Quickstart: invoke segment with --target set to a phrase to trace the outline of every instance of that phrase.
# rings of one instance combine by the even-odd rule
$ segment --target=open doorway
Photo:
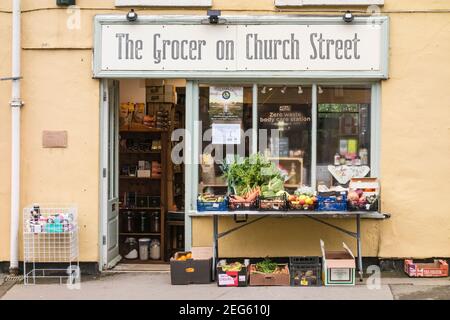
[[[108,80],[103,83],[105,94],[104,103],[108,108],[108,112],[103,111],[104,124],[107,134],[103,134],[103,144],[102,149],[105,154],[102,161],[105,165],[103,196],[108,201],[103,200],[103,240],[102,261],[103,269],[109,269],[120,263],[121,270],[131,270],[146,269],[146,266],[166,263],[175,251],[184,250],[184,165],[173,164],[171,157],[172,148],[179,142],[172,142],[171,137],[174,130],[185,128],[185,88],[187,83],[183,80],[124,79],[119,81]]]

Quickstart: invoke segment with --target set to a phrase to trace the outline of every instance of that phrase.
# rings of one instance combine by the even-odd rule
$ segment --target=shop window
[[[371,154],[371,113],[372,85],[338,85],[332,86],[316,84],[314,91],[312,85],[280,85],[260,84],[256,86],[232,84],[230,85],[199,85],[199,118],[201,126],[202,147],[199,151],[199,193],[206,192],[224,194],[228,191],[226,181],[223,175],[222,166],[239,157],[247,157],[258,152],[273,162],[283,173],[286,191],[293,191],[303,185],[315,187],[322,186],[330,187],[339,185],[346,187],[352,175],[359,176],[369,176],[373,173]],[[257,97],[256,104],[252,97]],[[257,125],[256,131],[253,124]]]
[[[212,4],[212,0],[116,0],[115,3],[116,6],[132,6],[165,7],[210,7]]]
[[[371,97],[371,88],[362,86],[332,86],[328,87],[319,85],[317,99],[317,183],[328,186],[339,184],[346,184],[348,179],[342,178],[335,178],[339,175],[332,170],[342,169],[343,164],[350,168],[357,167],[367,171],[370,167],[370,119]],[[345,171],[338,174],[346,175]],[[335,169],[331,167],[335,165]]]
[[[222,85],[200,85],[199,92],[199,118],[201,126],[202,140],[202,147],[199,162],[199,172],[200,192],[222,193],[226,193],[227,189],[226,181],[223,176],[222,166],[238,157],[244,157],[249,156],[252,152],[252,125],[253,89],[252,85],[245,86],[239,85]]]
[[[312,109],[311,98],[311,87],[293,86],[260,86],[258,92],[258,121],[259,149],[261,153],[275,162],[285,175],[285,187],[291,188],[295,188],[303,184],[310,185],[311,159],[311,138],[312,120],[311,113]]]

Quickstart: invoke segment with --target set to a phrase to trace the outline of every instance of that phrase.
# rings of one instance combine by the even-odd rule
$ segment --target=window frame
[[[115,0],[115,7],[127,7],[131,6],[146,7],[212,7],[212,0]]]
[[[275,0],[275,6],[279,7],[288,6],[298,6],[296,7],[303,6],[355,6],[362,5],[360,6],[371,5],[380,5],[380,6],[384,5],[384,0]]]
[[[191,110],[195,110],[186,119],[186,129],[190,130],[192,139],[186,143],[190,145],[185,160],[189,162],[186,169],[186,187],[185,208],[191,213],[196,213],[196,197],[198,192],[199,168],[195,161],[195,156],[200,154],[198,142],[201,135],[199,131],[199,126],[194,125],[199,119],[199,107],[198,98],[199,92],[198,88],[199,84],[218,84],[225,83],[229,85],[236,84],[253,84],[253,94],[252,117],[253,128],[252,133],[252,142],[257,141],[258,127],[258,89],[265,85],[274,85],[278,84],[308,86],[312,86],[311,95],[312,106],[311,147],[311,166],[310,170],[311,178],[311,187],[316,190],[317,184],[317,129],[318,119],[317,115],[318,105],[318,85],[322,86],[343,85],[347,86],[356,85],[371,85],[370,126],[370,157],[371,161],[370,168],[370,177],[375,177],[380,178],[380,132],[381,110],[381,81],[350,81],[343,79],[316,81],[298,81],[286,79],[270,79],[264,80],[235,79],[232,81],[221,79],[202,79],[200,80],[188,80],[187,92],[186,107]],[[259,151],[256,144],[252,149]]]

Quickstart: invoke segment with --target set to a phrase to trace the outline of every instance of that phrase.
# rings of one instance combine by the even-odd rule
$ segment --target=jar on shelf
[[[151,242],[151,239],[147,238],[143,238],[139,239],[139,256],[140,260],[148,260],[149,258],[149,246]]]
[[[150,232],[149,231],[150,227],[150,223],[148,213],[144,211],[141,211],[139,215],[140,216],[139,223],[139,232],[144,233]]]
[[[154,212],[151,214],[150,223],[150,232],[153,233],[160,233],[160,217],[159,212]]]
[[[136,240],[136,238],[130,237],[125,239],[123,249],[123,255],[125,259],[133,260],[138,258],[138,244]]]
[[[125,233],[134,233],[135,231],[135,219],[134,215],[132,211],[126,211],[124,219],[124,227],[123,229]]]
[[[153,239],[150,244],[150,259],[155,260],[160,260],[161,258],[161,245],[159,240],[157,239]]]

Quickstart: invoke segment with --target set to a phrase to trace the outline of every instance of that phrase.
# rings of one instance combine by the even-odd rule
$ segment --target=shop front
[[[120,258],[120,249],[133,233],[122,231],[131,225],[122,222],[129,196],[149,195],[158,187],[130,186],[124,181],[146,177],[146,163],[139,161],[140,176],[133,172],[133,165],[122,159],[123,147],[130,153],[130,142],[141,139],[136,136],[127,137],[135,131],[145,132],[153,140],[168,141],[169,148],[160,147],[166,158],[160,158],[160,174],[172,176],[160,180],[175,184],[175,168],[183,167],[183,203],[178,206],[171,191],[160,193],[161,220],[168,221],[171,213],[182,211],[185,217],[184,234],[185,247],[214,244],[215,257],[250,257],[308,255],[312,249],[301,250],[294,244],[279,250],[277,239],[292,231],[292,226],[301,226],[305,218],[317,220],[356,238],[358,258],[361,259],[361,218],[382,219],[379,188],[380,164],[381,80],[388,78],[388,33],[389,21],[387,17],[357,17],[349,24],[340,17],[255,16],[222,16],[217,24],[211,24],[206,16],[140,16],[136,22],[128,22],[124,16],[100,15],[95,17],[94,78],[101,78],[101,201],[100,264],[103,269],[114,266]],[[152,116],[164,115],[160,105],[153,111],[153,102],[172,103],[180,108],[179,125],[167,130],[152,123]],[[130,109],[126,105],[131,101],[138,102],[137,96],[142,96],[142,127],[133,129],[133,119],[125,124]],[[235,231],[251,224],[245,232],[236,234],[225,248],[218,250],[219,238],[229,234],[226,230]],[[356,233],[347,230],[340,221],[334,223],[336,217],[356,220]],[[308,233],[321,232],[327,240],[331,237],[321,227],[301,232],[302,242],[308,242]],[[374,198],[360,194],[363,188],[377,190]],[[269,240],[264,234],[271,225],[277,229]],[[136,102],[132,108],[134,115],[140,109]],[[160,190],[173,190],[161,182]],[[153,161],[149,161],[148,171],[153,171]],[[153,238],[157,232],[142,235]],[[271,220],[255,223],[264,217]],[[367,182],[369,187],[357,186]],[[304,247],[315,248],[314,243]],[[219,216],[224,217],[219,226]]]

